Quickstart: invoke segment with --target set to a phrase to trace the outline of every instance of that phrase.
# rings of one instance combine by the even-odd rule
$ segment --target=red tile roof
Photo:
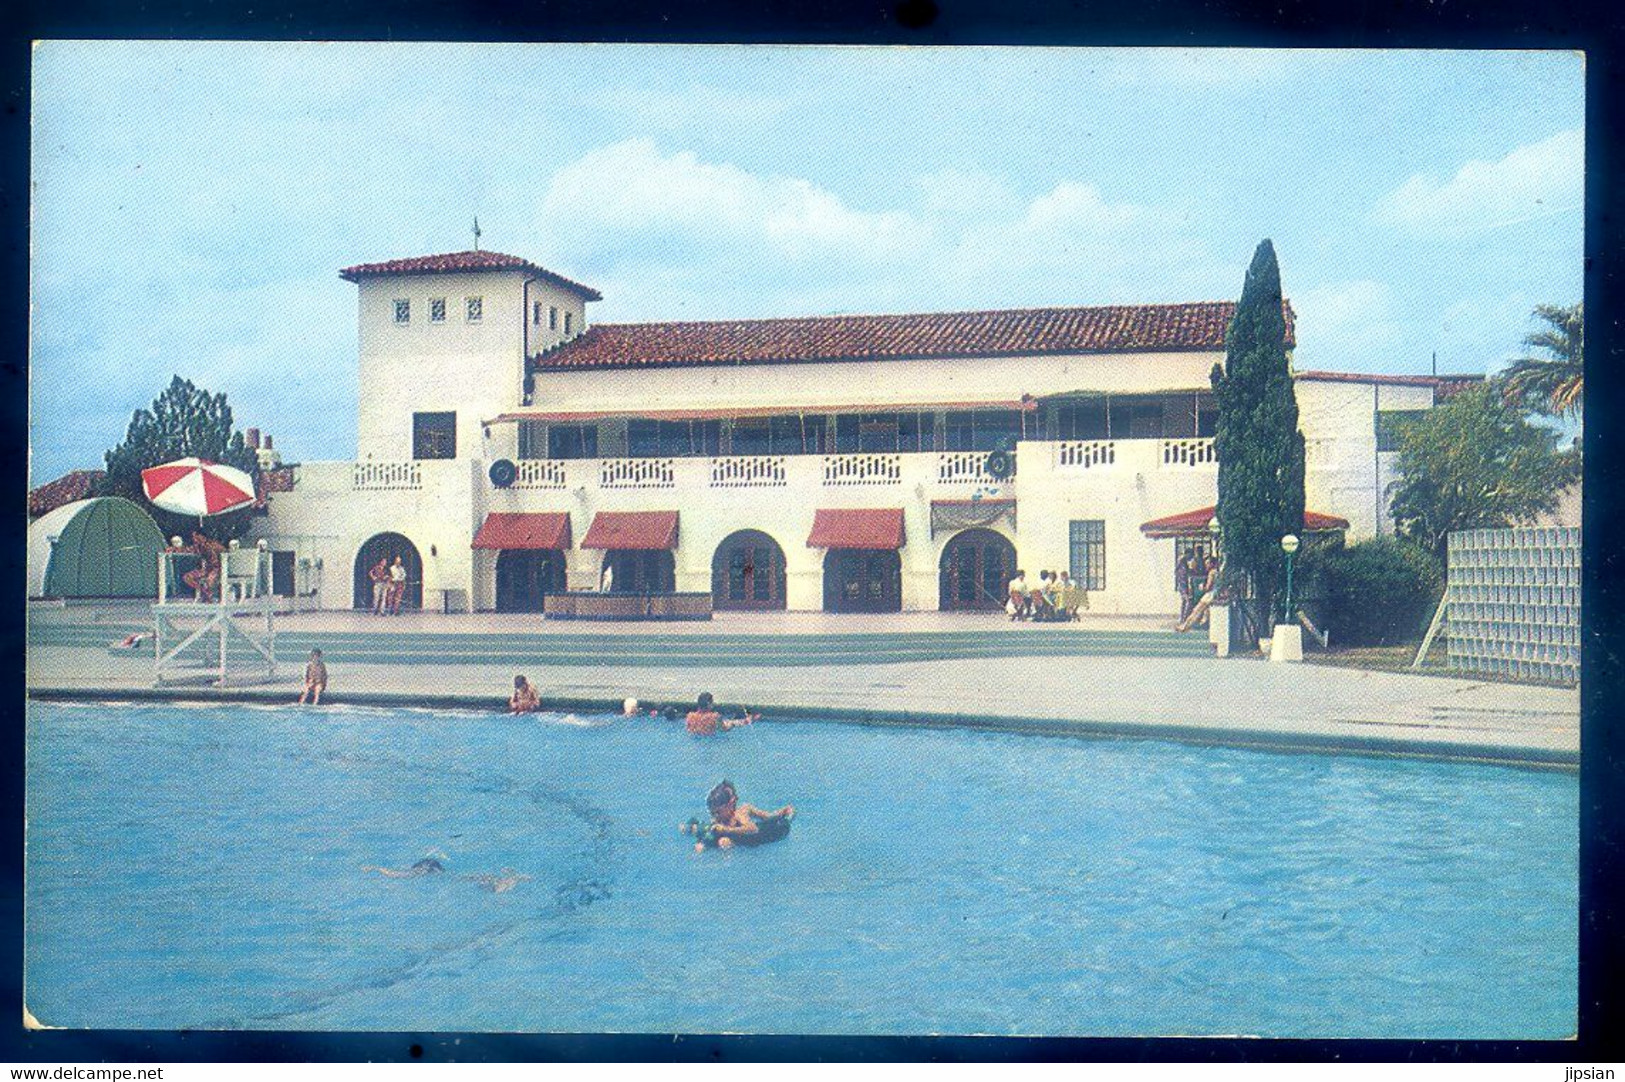
[[[678,511],[619,512],[600,511],[596,514],[580,547],[584,549],[621,550],[668,550],[676,547],[678,534]]]
[[[1142,524],[1139,529],[1152,538],[1199,535],[1206,533],[1215,511],[1214,505],[1151,520]],[[1306,510],[1304,516],[1304,532],[1320,532],[1349,529],[1350,524],[1346,519],[1313,511]]]
[[[93,489],[105,475],[105,470],[76,470],[31,490],[28,499],[28,515],[34,518],[42,516],[59,507],[89,497]]]
[[[568,512],[519,513],[493,512],[488,514],[474,537],[471,547],[477,549],[510,550],[527,549],[564,551],[571,546],[571,520]]]
[[[905,542],[903,509],[898,508],[883,509],[816,509],[812,530],[806,543],[808,547],[832,549],[900,549]]]
[[[873,315],[725,321],[595,325],[574,339],[534,358],[538,370],[692,365],[1011,356],[1076,353],[1222,350],[1234,302],[1202,302],[1186,304],[1050,308],[901,315]],[[1294,344],[1293,312],[1285,302],[1288,348]]]
[[[342,278],[354,282],[367,278],[400,275],[419,275],[479,271],[519,270],[525,272],[577,293],[587,300],[602,300],[601,294],[593,288],[574,281],[522,258],[494,251],[472,250],[468,251],[398,259],[381,262],[360,264],[344,268],[339,273]]]

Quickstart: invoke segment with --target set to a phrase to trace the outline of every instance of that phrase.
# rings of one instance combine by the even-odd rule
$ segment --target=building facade
[[[1092,612],[1165,614],[1177,610],[1176,559],[1209,543],[1203,512],[1217,500],[1210,369],[1223,361],[1230,302],[981,312],[587,326],[587,305],[598,292],[515,256],[478,251],[353,266],[340,273],[359,288],[358,458],[297,464],[255,530],[275,552],[278,588],[317,608],[366,607],[375,562],[400,556],[409,576],[408,606],[538,612],[549,592],[604,588],[614,591],[710,593],[716,609],[875,611],[1000,608],[1011,571],[1065,570],[1088,588]],[[1449,382],[1434,378],[1298,372],[1295,383],[1306,446],[1307,501],[1316,525],[1357,539],[1391,529],[1383,495],[1392,478],[1392,424],[1431,407]]]

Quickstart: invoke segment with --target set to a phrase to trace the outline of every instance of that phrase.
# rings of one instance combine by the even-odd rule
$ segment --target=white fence
[[[1448,600],[1449,667],[1463,671],[1568,682],[1580,679],[1580,530],[1577,526],[1458,531],[1448,537]]]
[[[901,484],[902,479],[902,459],[899,454],[871,453],[828,455],[824,457],[823,485],[828,486],[877,485]]]
[[[785,487],[788,483],[786,472],[785,457],[781,456],[739,456],[714,458],[710,459],[710,486],[714,488],[764,487]]]
[[[382,462],[358,461],[353,463],[352,488],[358,491],[402,490],[418,490],[422,488],[422,475],[420,462],[414,461]]]
[[[513,487],[520,489],[562,489],[566,487],[565,461],[557,459],[522,459],[515,463],[516,471]]]
[[[1185,439],[1165,439],[1160,441],[1160,465],[1166,468],[1191,468],[1217,465],[1214,439],[1210,438],[1187,438]]]
[[[1058,468],[1077,469],[1092,469],[1114,466],[1117,456],[1117,442],[1109,440],[1072,440],[1058,442],[1056,446],[1056,464]]]
[[[676,484],[675,461],[669,458],[621,458],[602,460],[600,470],[600,486],[604,488],[673,488]]]

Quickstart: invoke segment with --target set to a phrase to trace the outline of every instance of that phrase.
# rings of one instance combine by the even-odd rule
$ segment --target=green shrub
[[[1300,562],[1303,607],[1317,626],[1330,633],[1333,646],[1390,645],[1414,640],[1424,633],[1444,587],[1444,573],[1439,561],[1430,552],[1407,540],[1381,536],[1348,547],[1335,543],[1309,547]]]

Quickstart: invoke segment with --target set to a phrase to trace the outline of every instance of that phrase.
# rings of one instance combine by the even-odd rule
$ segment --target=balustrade
[[[672,488],[676,486],[676,473],[674,460],[670,458],[619,458],[601,460],[598,483],[604,488]]]
[[[566,487],[565,461],[557,459],[522,459],[515,463],[516,471],[513,487],[520,489],[562,489]]]
[[[1097,469],[1115,465],[1117,457],[1117,440],[1070,440],[1057,443],[1057,466],[1061,468],[1078,469]]]
[[[1164,439],[1160,441],[1160,465],[1165,468],[1196,468],[1217,465],[1215,442],[1212,438],[1185,438],[1183,439]]]
[[[710,463],[710,486],[727,488],[742,487],[785,487],[787,483],[785,456],[740,456],[711,458]]]
[[[858,453],[829,455],[824,457],[823,485],[828,486],[884,485],[900,484],[902,480],[902,455],[897,453]]]
[[[982,451],[941,452],[937,456],[937,479],[940,483],[997,484],[1010,478],[996,478],[986,471],[986,462],[990,452]],[[1011,477],[1014,477],[1015,457],[1011,454]]]
[[[420,490],[422,486],[421,464],[417,461],[376,462],[371,461],[358,461],[353,464],[352,489],[359,491]]]

